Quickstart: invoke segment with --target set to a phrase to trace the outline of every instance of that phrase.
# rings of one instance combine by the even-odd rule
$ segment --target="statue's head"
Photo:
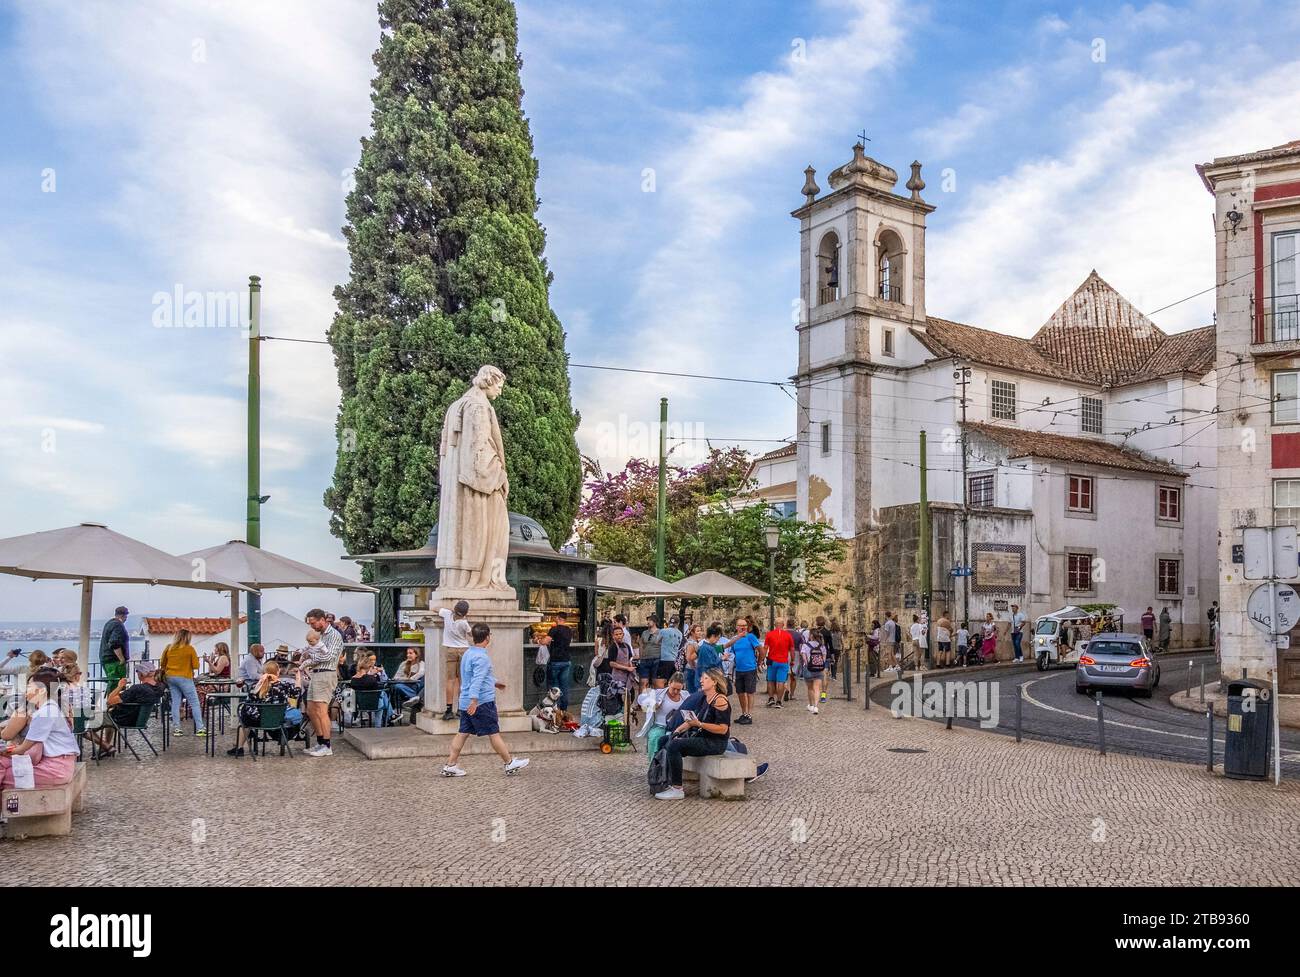
[[[489,398],[494,399],[500,395],[504,386],[505,376],[503,372],[495,366],[485,365],[477,373],[473,382],[475,386],[483,390]]]

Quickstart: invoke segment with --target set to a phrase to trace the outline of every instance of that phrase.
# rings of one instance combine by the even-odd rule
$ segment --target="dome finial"
[[[805,170],[805,183],[801,192],[805,197],[808,204],[813,203],[820,190],[815,180],[815,170],[811,164]]]

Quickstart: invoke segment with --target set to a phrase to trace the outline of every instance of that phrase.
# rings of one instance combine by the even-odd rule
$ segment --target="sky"
[[[554,308],[567,331],[580,450],[609,468],[654,451],[659,397],[669,398],[673,461],[689,461],[715,443],[766,451],[794,434],[794,404],[780,389],[682,377],[702,373],[783,381],[795,371],[800,192],[807,164],[824,176],[850,158],[858,132],[868,135],[867,153],[903,174],[916,158],[928,183],[927,312],[1017,335],[1030,335],[1094,269],[1146,312],[1214,286],[1212,204],[1194,164],[1300,138],[1300,6],[1274,3],[896,3],[889,0],[522,0],[518,4],[525,107],[534,139]],[[347,276],[343,202],[370,122],[369,87],[379,26],[372,0],[15,0],[0,9],[0,346],[0,538],[94,520],[176,554],[243,536],[247,345],[241,308],[249,274],[263,278],[263,332],[284,338],[322,339],[335,309],[331,290]],[[321,499],[332,477],[338,391],[328,346],[276,341],[262,343],[264,547],[354,577]],[[0,621],[75,618],[79,599],[70,584],[0,577]],[[137,613],[222,615],[226,599],[193,591],[97,586],[95,617],[124,601]],[[318,602],[369,621],[369,597],[269,591],[263,604],[297,613]],[[1153,316],[1170,333],[1212,321],[1212,291]],[[586,364],[662,370],[662,376],[588,369]]]

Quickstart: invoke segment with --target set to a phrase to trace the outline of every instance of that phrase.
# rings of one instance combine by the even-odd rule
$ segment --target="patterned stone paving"
[[[518,777],[506,778],[492,757],[465,757],[466,779],[444,780],[429,759],[367,761],[337,738],[334,758],[207,759],[193,736],[176,740],[161,760],[114,759],[91,769],[87,807],[69,837],[0,842],[6,884],[295,884],[677,884],[710,880],[738,884],[1300,884],[1300,857],[1293,844],[1300,821],[1300,786],[1231,782],[1186,765],[999,737],[924,721],[896,720],[877,707],[865,713],[858,703],[831,702],[814,718],[802,708],[758,709],[755,726],[735,730],[772,768],[742,802],[656,801],[647,794],[642,754],[539,753]]]

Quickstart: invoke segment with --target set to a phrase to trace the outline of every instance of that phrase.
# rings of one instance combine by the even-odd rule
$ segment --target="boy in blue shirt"
[[[504,771],[510,774],[528,765],[528,758],[513,758],[500,733],[494,690],[506,688],[503,683],[496,682],[488,652],[491,641],[491,628],[483,623],[475,623],[471,631],[473,644],[462,656],[460,666],[461,683],[459,697],[460,727],[452,742],[448,763],[441,769],[444,777],[463,777],[468,772],[458,766],[458,758],[469,736],[487,736],[493,749],[505,764]]]
[[[759,665],[759,653],[764,647],[760,639],[752,633],[750,621],[747,617],[739,617],[736,622],[736,633],[732,638],[721,640],[720,645],[731,650],[734,656],[735,685],[741,708],[741,715],[734,720],[738,724],[748,725],[752,723],[751,709],[757,686],[757,676]]]

